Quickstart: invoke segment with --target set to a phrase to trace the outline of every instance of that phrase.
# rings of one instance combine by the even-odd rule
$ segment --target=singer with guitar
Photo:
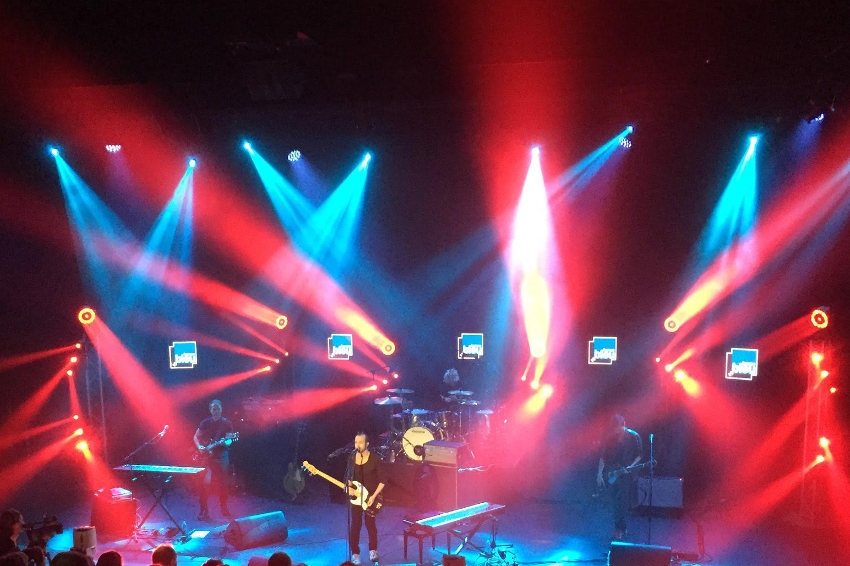
[[[615,540],[621,540],[625,537],[627,525],[626,518],[629,507],[629,500],[635,485],[634,476],[631,472],[639,467],[638,463],[642,458],[642,443],[640,435],[635,431],[626,427],[624,417],[616,413],[612,418],[603,439],[598,466],[596,482],[599,488],[607,488],[607,493],[614,520],[614,528],[611,538]]]
[[[231,421],[222,416],[222,402],[216,399],[209,403],[210,416],[202,421],[194,435],[194,443],[198,453],[202,455],[204,460],[203,465],[207,468],[199,492],[200,511],[198,517],[199,521],[211,521],[208,506],[208,499],[211,493],[218,491],[221,513],[226,517],[233,517],[228,507],[230,463],[229,454],[229,447],[236,435]]]
[[[352,556],[350,561],[356,564],[360,564],[360,535],[364,514],[368,539],[370,559],[373,563],[379,560],[377,549],[378,541],[378,533],[376,519],[376,512],[369,512],[380,505],[381,495],[387,481],[380,457],[370,452],[368,436],[361,432],[355,435],[354,444],[354,450],[350,456],[345,485],[350,496],[354,499],[366,497],[364,505],[351,505],[351,522],[349,536],[349,543]]]

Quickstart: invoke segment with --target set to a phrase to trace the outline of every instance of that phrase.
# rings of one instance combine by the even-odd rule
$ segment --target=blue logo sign
[[[335,360],[349,360],[353,355],[353,339],[352,334],[332,334],[328,339],[328,359]]]
[[[588,364],[597,365],[612,365],[617,358],[617,337],[594,337],[588,343]]]
[[[483,333],[462,333],[460,337],[457,338],[458,359],[477,359],[483,357],[484,353],[484,337]]]
[[[198,361],[197,345],[195,341],[175,341],[169,347],[170,369],[192,369],[197,365]]]
[[[731,351],[726,353],[726,379],[751,380],[758,375],[758,349],[732,348]]]

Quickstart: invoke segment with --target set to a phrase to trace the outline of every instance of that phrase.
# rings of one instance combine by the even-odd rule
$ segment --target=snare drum
[[[408,429],[404,434],[402,438],[402,448],[404,452],[411,460],[418,461],[422,461],[424,456],[424,444],[435,439],[433,432],[424,426],[416,426]]]

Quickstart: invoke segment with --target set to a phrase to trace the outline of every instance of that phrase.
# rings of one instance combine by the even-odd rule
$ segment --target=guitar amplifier
[[[433,440],[424,443],[424,461],[430,463],[435,464],[452,465],[457,466],[459,454],[462,448],[465,447],[465,443],[439,440]]]

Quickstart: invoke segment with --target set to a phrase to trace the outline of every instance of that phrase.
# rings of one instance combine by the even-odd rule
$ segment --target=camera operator
[[[19,549],[17,541],[20,534],[27,530],[22,513],[16,509],[10,508],[0,513],[0,556],[12,552],[17,552]],[[46,554],[46,550],[44,544],[40,545],[32,544],[31,540],[29,545],[23,552],[29,557],[29,563],[38,566],[44,566]],[[61,532],[61,526],[55,521],[49,525],[52,532]]]
[[[14,552],[19,550],[17,543],[17,539],[24,529],[24,519],[20,511],[16,509],[10,508],[0,513],[0,556],[10,552]]]

